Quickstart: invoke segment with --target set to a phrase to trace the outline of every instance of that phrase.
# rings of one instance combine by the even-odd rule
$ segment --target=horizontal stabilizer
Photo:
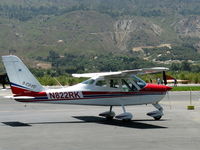
[[[11,99],[16,99],[14,100],[21,99],[27,100],[30,99],[34,99],[36,97],[24,96],[20,96],[16,97],[12,96],[4,96],[4,98]]]

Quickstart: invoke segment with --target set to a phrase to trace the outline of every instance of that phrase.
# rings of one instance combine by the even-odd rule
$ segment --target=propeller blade
[[[167,80],[166,73],[167,72],[163,71],[163,79],[165,86],[167,84]]]

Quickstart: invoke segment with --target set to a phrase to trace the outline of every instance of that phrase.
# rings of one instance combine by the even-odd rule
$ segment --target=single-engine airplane
[[[133,115],[129,112],[126,113],[125,106],[130,105],[134,105],[151,104],[158,110],[147,113],[147,115],[152,116],[155,120],[159,120],[163,115],[163,109],[159,103],[164,96],[165,96],[167,91],[171,89],[171,87],[165,85],[149,84],[140,79],[135,75],[142,74],[155,73],[169,70],[168,68],[160,67],[129,70],[114,72],[90,73],[78,74],[74,74],[71,76],[78,77],[85,77],[90,78],[83,82],[69,87],[57,89],[47,89],[41,85],[21,60],[17,56],[11,55],[6,56],[2,56],[3,61],[10,83],[11,89],[13,94],[12,98],[19,102],[34,103],[42,103],[65,104],[94,105],[99,106],[109,106],[110,110],[105,112],[98,114],[108,119],[113,119],[113,117],[122,120],[131,120]],[[122,106],[123,113],[116,115],[112,110],[113,106]]]

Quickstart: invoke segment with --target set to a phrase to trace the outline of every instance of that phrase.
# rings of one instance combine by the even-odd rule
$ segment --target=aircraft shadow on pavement
[[[32,125],[25,123],[16,121],[13,121],[9,122],[2,122],[3,124],[13,127],[29,127]]]
[[[105,118],[94,116],[74,116],[72,117],[79,120],[72,121],[54,122],[41,122],[25,123],[16,121],[12,122],[1,122],[4,124],[13,127],[30,127],[35,124],[41,125],[44,124],[63,124],[76,123],[74,124],[81,123],[94,123],[108,125],[122,127],[128,128],[145,129],[156,129],[167,128],[167,127],[156,125],[145,123],[142,122],[146,122],[153,121],[155,120],[150,119],[142,120],[134,120],[127,122],[126,122],[119,120],[114,119],[112,120],[106,120]],[[161,121],[156,121],[154,122],[166,121],[164,120],[159,120]]]
[[[95,123],[109,125],[121,127],[133,128],[142,129],[153,129],[168,128],[166,127],[155,125],[139,122],[137,121],[151,121],[149,120],[133,120],[126,122],[125,122],[121,120],[115,120],[117,119],[110,120],[106,120],[105,118],[93,116],[72,116],[75,118],[83,121],[87,123]]]

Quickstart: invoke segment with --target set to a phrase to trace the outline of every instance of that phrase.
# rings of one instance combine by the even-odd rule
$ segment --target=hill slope
[[[155,46],[166,43],[174,46],[178,46],[182,49],[189,47],[194,53],[194,55],[200,51],[200,2],[193,0],[122,0],[124,1],[118,0],[0,0],[0,55],[8,54],[9,52],[31,58],[41,56],[47,56],[50,51],[55,51],[62,55],[65,53],[84,54],[102,54],[111,52],[114,53],[125,53],[130,56],[130,52],[143,58],[146,54],[132,52],[133,47],[146,46]],[[176,48],[172,53],[176,54]],[[182,56],[187,58],[187,54]],[[161,48],[159,53],[163,52]]]

